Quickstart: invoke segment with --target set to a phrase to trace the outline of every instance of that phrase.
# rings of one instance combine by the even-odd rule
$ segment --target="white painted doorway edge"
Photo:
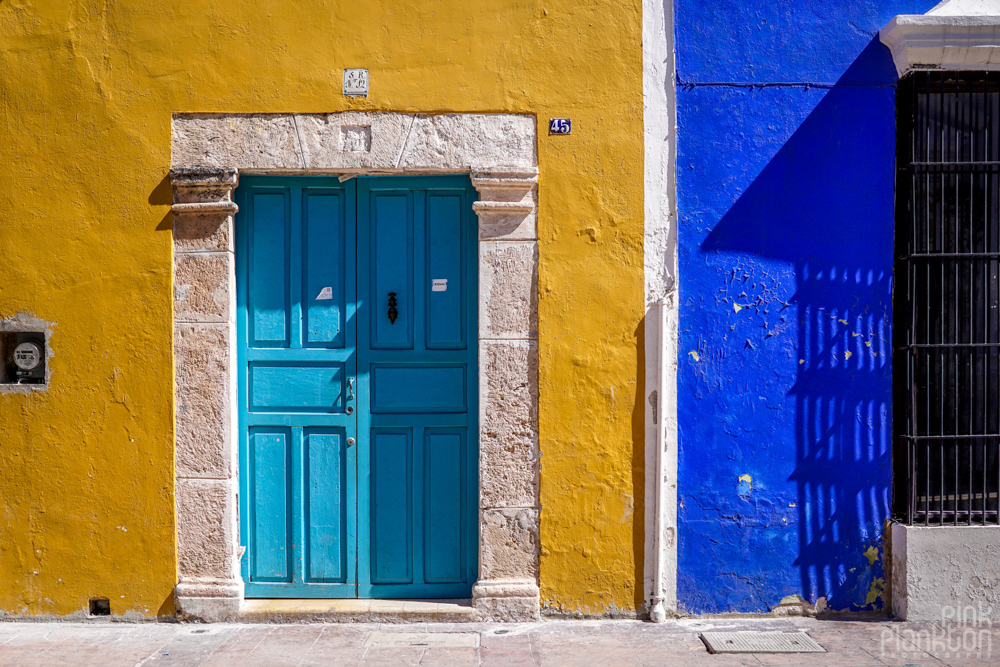
[[[677,611],[677,354],[678,350],[677,245],[675,182],[676,143],[675,67],[674,57],[672,0],[643,0],[643,14],[644,226],[645,315],[644,320],[645,385],[645,503],[644,595],[651,620],[660,623]]]

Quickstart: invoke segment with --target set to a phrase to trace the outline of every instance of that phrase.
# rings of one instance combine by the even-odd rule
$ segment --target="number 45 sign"
[[[549,131],[550,135],[567,135],[571,134],[572,124],[571,119],[565,118],[551,118],[549,122]]]

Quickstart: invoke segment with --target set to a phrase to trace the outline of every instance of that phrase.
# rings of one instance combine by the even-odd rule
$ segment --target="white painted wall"
[[[891,607],[894,616],[902,620],[930,622],[956,620],[956,614],[970,622],[970,614],[977,620],[1000,621],[1000,526],[954,526],[924,527],[893,524],[891,538]]]
[[[948,16],[973,16],[978,15],[983,16],[996,15],[1000,15],[1000,0],[944,0],[927,12],[927,15]]]
[[[912,69],[975,70],[1000,71],[1000,0],[945,0],[923,15],[898,15],[879,31],[880,40],[890,49],[898,74],[902,77]]]
[[[677,442],[676,387],[678,319],[675,176],[676,130],[672,0],[643,0],[644,171],[645,369],[646,416],[645,423],[645,512],[646,536],[644,560],[644,587],[648,610],[653,621],[661,621],[676,611],[676,576]]]

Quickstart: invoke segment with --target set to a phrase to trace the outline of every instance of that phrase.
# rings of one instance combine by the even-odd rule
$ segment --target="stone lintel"
[[[504,171],[509,173],[537,169],[535,116],[525,114],[421,114],[382,112],[349,112],[322,114],[175,114],[172,126],[172,161],[178,173],[186,168],[235,169],[241,171],[295,173],[457,173]]]

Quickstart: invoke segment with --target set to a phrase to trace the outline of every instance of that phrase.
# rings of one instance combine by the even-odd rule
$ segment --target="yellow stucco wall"
[[[427,0],[422,2],[289,0],[162,3],[152,0],[73,2],[2,0],[0,12],[0,317],[24,311],[53,323],[52,387],[45,393],[0,396],[0,611],[65,615],[81,610],[93,596],[109,596],[115,613],[171,614],[176,565],[173,488],[172,309],[169,166],[172,112],[496,111],[537,114],[539,124],[540,204],[539,225],[540,423],[542,458],[542,603],[569,612],[633,609],[642,596],[642,449],[638,338],[642,313],[642,192],[641,5],[637,0],[553,1]],[[369,67],[372,89],[367,99],[344,99],[339,90],[343,67]],[[547,118],[572,117],[572,136],[548,137]]]

